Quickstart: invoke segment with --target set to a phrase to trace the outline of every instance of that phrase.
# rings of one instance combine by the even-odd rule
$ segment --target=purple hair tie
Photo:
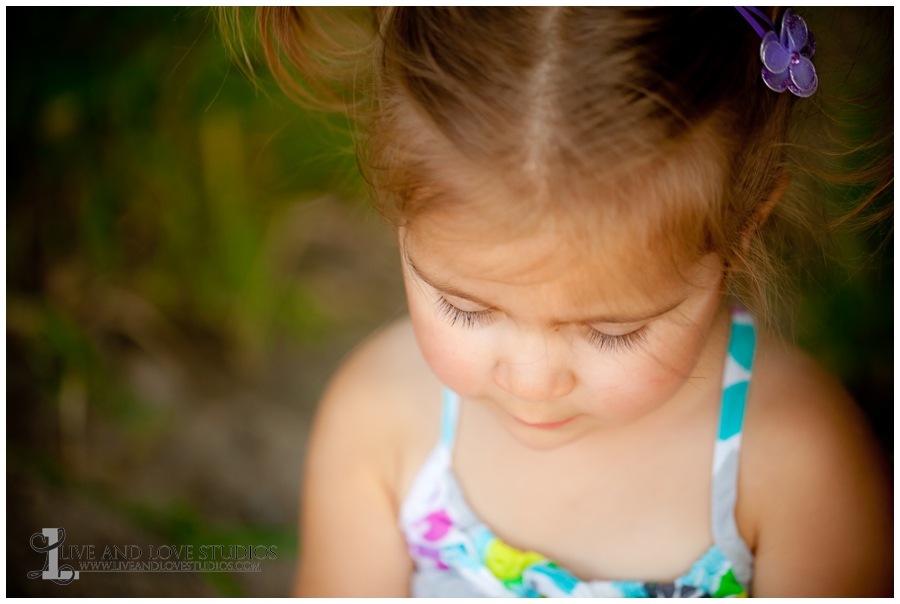
[[[754,7],[734,7],[747,20],[762,39],[760,55],[763,64],[762,79],[769,88],[780,93],[787,89],[799,97],[809,97],[816,91],[818,83],[816,72],[810,58],[814,55],[816,46],[814,36],[808,29],[804,20],[787,8],[782,18],[780,35],[775,33],[775,27],[762,11]]]

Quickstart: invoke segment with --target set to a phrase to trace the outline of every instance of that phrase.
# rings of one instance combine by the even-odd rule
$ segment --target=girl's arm
[[[885,461],[871,432],[853,402],[838,384],[804,356],[789,352],[776,363],[781,367],[760,377],[770,377],[748,406],[748,425],[745,433],[747,490],[757,530],[752,596],[773,596],[891,596],[893,591],[893,529],[891,488]]]
[[[368,346],[350,359],[333,379],[322,400],[311,434],[301,506],[301,554],[295,592],[296,596],[408,597],[412,563],[398,525],[396,506],[391,484],[390,469],[396,467],[398,435],[389,413],[390,403],[383,405],[377,398],[377,364],[371,362],[372,347]]]

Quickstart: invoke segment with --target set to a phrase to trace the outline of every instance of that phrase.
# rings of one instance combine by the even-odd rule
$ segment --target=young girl
[[[892,588],[892,515],[887,472],[862,418],[842,388],[807,357],[763,330],[767,218],[780,214],[792,188],[784,152],[792,106],[814,94],[818,83],[812,56],[815,44],[802,19],[786,10],[581,8],[429,9],[376,9],[370,54],[371,86],[354,88],[353,111],[363,124],[364,163],[380,204],[397,229],[410,315],[369,338],[337,372],[323,398],[312,434],[303,496],[299,596],[798,596],[890,595]],[[335,49],[341,29],[309,12],[262,11],[262,29],[276,75],[287,78],[281,51],[317,86],[347,57]]]

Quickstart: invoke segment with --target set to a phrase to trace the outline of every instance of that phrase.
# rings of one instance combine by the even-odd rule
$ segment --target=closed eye
[[[491,319],[492,311],[488,309],[477,311],[465,311],[458,308],[450,303],[442,296],[438,296],[436,300],[436,305],[439,313],[452,325],[459,325],[464,327],[471,328],[488,323]]]
[[[625,334],[619,335],[610,335],[599,331],[586,325],[585,328],[585,336],[588,341],[597,348],[602,351],[619,352],[623,350],[636,350],[646,339],[646,324],[635,330]]]

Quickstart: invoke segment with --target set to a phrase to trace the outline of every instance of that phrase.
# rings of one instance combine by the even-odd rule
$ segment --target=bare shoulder
[[[744,426],[738,516],[741,529],[755,553],[754,595],[790,596],[884,595],[890,592],[892,581],[892,496],[886,461],[876,440],[860,410],[839,383],[806,354],[771,337],[762,334],[755,359]]]
[[[841,444],[846,452],[837,454],[844,457],[848,454],[879,457],[877,443],[857,405],[838,381],[804,352],[771,336],[763,335],[755,358],[747,409],[745,436],[750,443],[766,445],[753,448],[755,453],[770,460],[776,452],[785,453],[784,446],[797,454],[815,455],[815,459],[829,452],[833,445]],[[802,462],[814,464],[814,459],[807,458]]]
[[[424,391],[436,390],[435,400],[439,400],[439,386],[433,387],[431,374],[418,351],[409,322],[401,320],[379,331],[356,349],[335,373],[324,394],[314,422],[308,448],[301,509],[301,541],[304,547],[300,557],[296,593],[303,596],[388,597],[407,597],[412,563],[397,523],[400,488],[417,445],[422,439],[421,423],[429,413],[428,405],[421,405]],[[354,571],[347,574],[347,544],[364,544],[354,549]],[[433,414],[440,415],[437,403]],[[435,439],[438,428],[435,420]]]
[[[332,378],[323,396],[316,423],[338,425],[351,441],[366,449],[362,456],[376,465],[394,493],[399,492],[410,448],[415,449],[422,438],[422,426],[433,426],[435,438],[438,430],[440,386],[419,351],[410,321],[407,317],[396,321],[375,332],[349,355]]]

